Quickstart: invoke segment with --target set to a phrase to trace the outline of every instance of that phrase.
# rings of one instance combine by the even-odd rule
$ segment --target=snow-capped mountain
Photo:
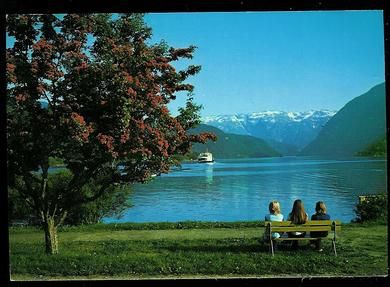
[[[305,112],[295,112],[273,111],[256,112],[249,114],[223,115],[207,116],[202,119],[202,123],[219,128],[225,132],[238,134],[249,135],[264,139],[272,145],[278,144],[282,144],[295,147],[299,151],[314,139],[322,128],[331,117],[336,114],[336,111],[324,110],[316,111],[313,110]]]

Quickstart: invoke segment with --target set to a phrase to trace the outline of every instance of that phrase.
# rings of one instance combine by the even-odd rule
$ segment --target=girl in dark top
[[[330,220],[330,215],[326,213],[326,207],[323,201],[317,201],[315,209],[316,213],[311,216],[311,220]],[[315,238],[322,237],[326,237],[328,234],[328,232],[324,231],[326,232],[312,232],[310,233],[311,237],[317,237]],[[321,252],[322,251],[321,244],[321,239],[317,239],[319,240],[314,240],[315,249]]]
[[[294,223],[295,224],[301,224],[305,223],[308,219],[308,215],[305,211],[303,203],[300,199],[298,199],[294,201],[293,207],[288,217],[288,221],[290,221]],[[305,232],[288,232],[288,237],[294,238],[305,237]],[[298,247],[298,241],[293,239],[292,244],[292,248],[295,249]]]

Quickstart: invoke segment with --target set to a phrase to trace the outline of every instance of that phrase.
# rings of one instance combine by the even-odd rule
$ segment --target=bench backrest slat
[[[308,221],[303,224],[295,224],[290,221],[284,221],[280,222],[272,221],[274,222],[265,221],[265,226],[271,226],[272,232],[285,232],[302,231],[300,232],[307,231],[305,232],[314,231],[331,231],[336,230],[336,232],[341,230],[341,222],[337,220],[336,221],[328,220],[314,220],[312,221]]]
[[[324,225],[331,225],[334,221],[336,224],[337,225],[341,225],[341,222],[338,220],[332,221],[334,220],[314,220],[310,221],[307,221],[306,223],[299,225],[300,226],[305,226]],[[290,221],[280,221],[282,222],[274,221],[265,221],[265,225],[269,224],[270,222],[272,226],[290,226],[294,225],[298,226],[298,225],[299,224],[294,224]]]
[[[280,227],[276,227],[272,226],[272,232],[293,232],[297,231],[304,232],[323,231],[325,231],[330,232],[334,230],[332,226],[304,226]],[[341,231],[341,227],[340,226],[336,226],[336,231]]]

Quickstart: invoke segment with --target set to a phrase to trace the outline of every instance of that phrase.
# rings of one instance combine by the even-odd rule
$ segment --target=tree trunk
[[[47,217],[44,223],[45,241],[45,250],[47,254],[57,254],[58,252],[58,244],[57,231],[57,227],[55,224],[54,218],[52,217]]]

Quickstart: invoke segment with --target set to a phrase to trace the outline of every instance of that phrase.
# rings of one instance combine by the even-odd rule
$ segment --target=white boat
[[[213,153],[207,152],[203,153],[200,153],[198,157],[198,159],[197,157],[199,163],[210,163],[214,162],[212,154]]]

